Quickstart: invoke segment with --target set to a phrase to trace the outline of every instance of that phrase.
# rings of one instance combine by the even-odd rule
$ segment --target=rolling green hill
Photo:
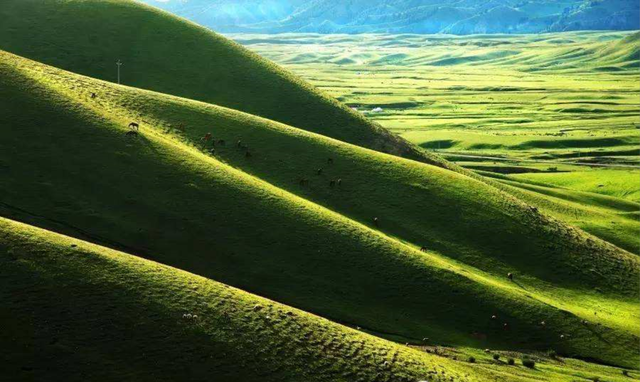
[[[507,377],[513,381],[573,381],[576,377],[605,378],[609,381],[622,382],[628,379],[619,369],[568,359],[552,358],[539,354],[525,355],[538,363],[533,370],[520,365],[523,354],[508,352],[493,352],[489,354],[468,349],[446,349],[400,346],[286,306],[204,278],[120,252],[6,219],[0,217],[0,299],[0,317],[4,329],[0,334],[2,379],[13,381],[48,380],[52,379],[105,381],[116,380],[157,381],[194,380],[240,381],[413,381],[496,381]],[[519,360],[515,366],[506,366],[508,356]],[[477,363],[467,363],[467,355],[473,355]],[[638,372],[626,371],[630,377],[636,377]],[[505,359],[494,361],[493,354]]]
[[[330,322],[312,315],[198,276],[82,241],[0,218],[0,296],[3,302],[0,308],[3,329],[0,335],[2,377],[4,381],[44,380],[109,380],[164,381],[187,380],[247,381],[413,381],[427,378],[431,381],[467,381],[480,380],[481,371],[470,373],[463,363],[413,350]]]
[[[0,49],[77,73],[115,82],[117,78],[115,61],[122,60],[122,83],[136,87],[213,103],[243,111],[374,149],[440,164],[442,159],[430,155],[376,125],[282,69],[235,43],[204,28],[151,7],[129,0],[5,0],[0,7]]]
[[[150,258],[343,322],[361,326],[376,334],[418,342],[426,336],[439,343],[482,347],[547,350],[630,366],[637,360],[636,301],[639,258],[556,222],[483,183],[451,171],[371,151],[229,109],[106,83],[58,70],[2,52],[0,86],[3,99],[1,123],[12,128],[4,131],[0,149],[1,214]],[[229,142],[211,155],[199,148],[198,138],[208,131]],[[125,137],[126,127],[132,119],[143,122],[140,137]],[[249,145],[250,159],[234,144],[238,139]],[[507,269],[517,271],[515,284],[504,278]],[[327,181],[340,176],[344,184],[331,188]],[[187,127],[185,135],[169,128],[180,123]],[[309,177],[309,184],[300,188],[298,177]],[[417,248],[427,242],[429,253],[420,253]],[[372,216],[380,217],[378,228],[371,224]],[[314,175],[318,166],[326,168],[322,175]]]

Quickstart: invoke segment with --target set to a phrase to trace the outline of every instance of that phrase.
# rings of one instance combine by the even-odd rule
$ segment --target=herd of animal
[[[203,149],[207,151],[212,155],[216,155],[215,145],[225,146],[227,142],[223,139],[215,139],[209,131],[200,140]],[[128,124],[129,131],[125,134],[128,136],[137,136],[140,128],[139,122],[132,122]],[[252,157],[249,147],[240,140],[238,140],[236,144],[237,148],[245,152],[245,157],[248,158]],[[342,179],[333,179],[328,183],[331,188],[342,185]],[[306,186],[309,184],[309,178],[299,178],[299,185]],[[372,221],[375,227],[379,227],[380,225],[379,217],[374,217]],[[514,275],[510,271],[507,275],[508,281],[514,281]],[[322,175],[324,169],[319,167],[316,171],[316,175]],[[333,158],[327,158],[327,165],[333,165],[334,161]],[[420,246],[420,252],[428,252],[428,248],[425,246]],[[184,126],[183,124],[179,126],[179,130],[184,131]],[[505,329],[508,329],[508,323],[504,324]],[[91,98],[95,98],[95,93],[92,93]],[[491,318],[495,319],[495,315]]]

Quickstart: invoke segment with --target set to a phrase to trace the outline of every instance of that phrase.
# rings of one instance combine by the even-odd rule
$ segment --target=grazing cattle
[[[340,186],[341,186],[342,182],[342,179],[338,179],[337,181],[337,185]]]
[[[139,124],[135,122],[131,122],[128,126],[130,129],[135,130],[139,130]]]
[[[328,158],[328,164],[333,164],[334,162],[332,158]]]
[[[324,169],[320,168],[316,170],[317,174],[317,175],[321,175],[323,171],[323,170]]]
[[[95,99],[97,97],[96,93],[91,93],[91,99]]]
[[[508,323],[504,323],[503,328],[504,326],[504,330],[508,330],[509,329],[509,325]]]
[[[237,147],[240,148],[242,147],[242,142],[243,141],[239,140],[237,142]]]
[[[128,137],[134,137],[138,135],[138,133],[137,132],[132,130],[133,131],[128,131],[125,135]]]
[[[335,187],[336,183],[336,182],[335,180],[331,180],[329,184],[331,188],[332,187]]]
[[[492,315],[491,319],[494,320],[498,319],[497,318],[497,316],[496,315]]]
[[[422,246],[420,249],[421,252],[427,252],[427,248],[426,246]]]
[[[374,217],[373,222],[376,227],[380,226],[379,225],[379,219],[376,217]]]
[[[211,155],[215,155],[216,154],[216,150],[213,148],[212,147],[209,151],[209,152]]]
[[[510,272],[507,274],[507,278],[511,281],[513,281],[513,277],[514,277],[512,273]]]

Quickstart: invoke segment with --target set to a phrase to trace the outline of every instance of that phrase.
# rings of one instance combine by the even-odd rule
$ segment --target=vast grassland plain
[[[571,32],[534,35],[433,36],[415,35],[326,35],[304,34],[264,35],[230,35],[238,42],[286,67],[379,124],[408,140],[455,163],[501,182],[510,191],[560,218],[636,253],[640,252],[638,216],[640,205],[640,35],[636,32]]]

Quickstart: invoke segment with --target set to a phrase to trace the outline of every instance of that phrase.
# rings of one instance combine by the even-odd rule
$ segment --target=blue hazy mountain
[[[441,33],[464,34],[502,33],[537,33],[551,31],[586,30],[631,30],[640,29],[640,1],[636,0],[377,0],[141,0],[221,32],[245,32],[268,33],[303,32],[324,33]]]

